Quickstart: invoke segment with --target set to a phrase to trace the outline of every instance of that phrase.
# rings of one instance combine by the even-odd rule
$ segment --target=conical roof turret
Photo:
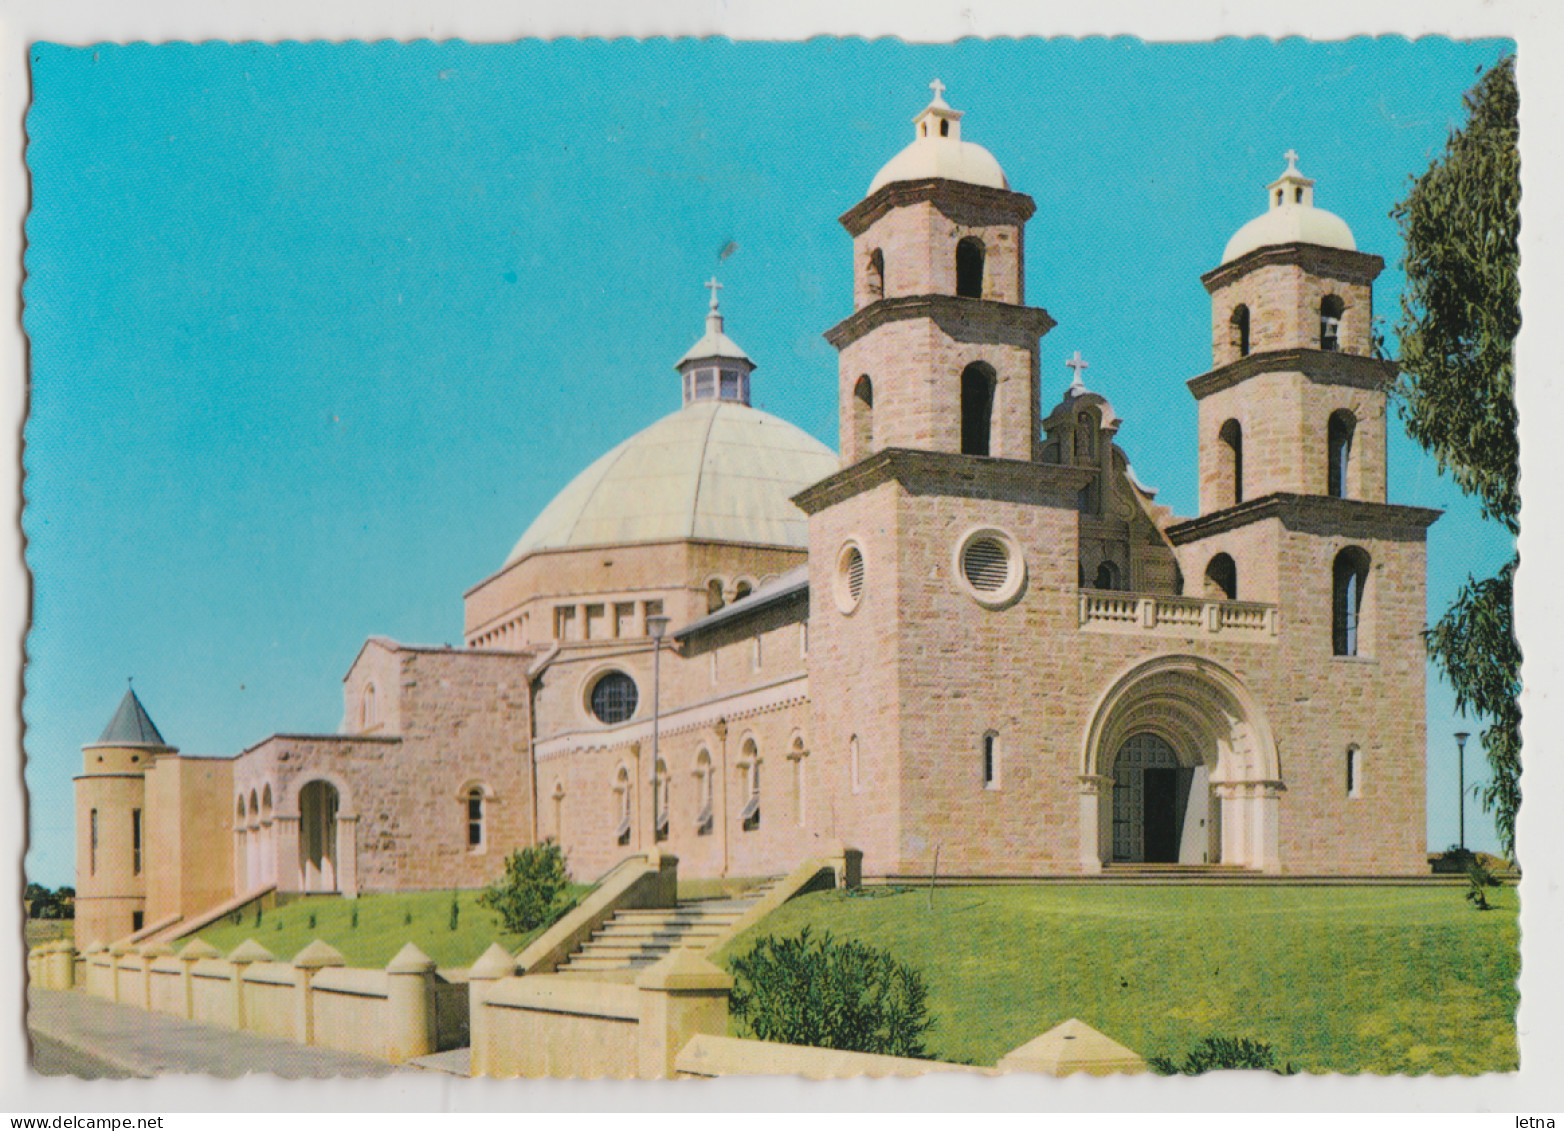
[[[132,688],[127,690],[117,709],[94,745],[125,746],[168,747],[167,743],[149,716]]]

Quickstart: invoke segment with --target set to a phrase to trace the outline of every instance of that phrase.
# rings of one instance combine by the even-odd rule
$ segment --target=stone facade
[[[1337,244],[1273,243],[1242,252],[1202,278],[1212,298],[1212,369],[1187,382],[1199,405],[1200,515],[1178,519],[1133,477],[1112,406],[1078,379],[1045,415],[1037,353],[1053,318],[1025,302],[1024,228],[1034,206],[993,168],[976,184],[944,176],[936,140],[925,135],[896,168],[927,171],[885,183],[841,218],[853,240],[853,312],[826,335],[839,352],[841,467],[802,491],[759,449],[746,476],[781,484],[807,519],[807,545],[688,537],[531,549],[465,593],[464,648],[424,648],[371,638],[346,674],[339,735],[275,735],[232,759],[182,759],[168,746],[91,745],[78,787],[79,902],[84,941],[128,934],[133,916],[184,915],[253,889],[342,892],[475,886],[493,879],[514,847],[558,840],[576,879],[592,880],[634,853],[673,853],[684,876],[763,875],[854,846],[868,875],[1086,875],[1124,864],[1224,865],[1280,874],[1411,874],[1424,870],[1424,534],[1438,513],[1386,502],[1386,389],[1394,368],[1371,355],[1372,284],[1383,262],[1354,249],[1342,223],[1313,225]],[[125,849],[144,810],[154,851],[133,866]],[[628,480],[615,486],[664,515],[674,503]]]

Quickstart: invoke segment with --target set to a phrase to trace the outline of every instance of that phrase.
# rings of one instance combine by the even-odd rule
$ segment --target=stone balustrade
[[[1242,641],[1274,643],[1279,635],[1278,608],[1273,604],[1139,594],[1126,592],[1082,589],[1078,595],[1080,629],[1087,631],[1129,634],[1151,633],[1182,636],[1200,633],[1218,634]]]

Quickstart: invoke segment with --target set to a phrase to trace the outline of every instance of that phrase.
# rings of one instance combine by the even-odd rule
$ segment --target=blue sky
[[[334,731],[341,713],[340,678],[366,635],[459,643],[462,591],[496,569],[533,516],[573,474],[608,447],[679,405],[673,362],[700,332],[708,276],[720,275],[730,334],[756,359],[755,402],[836,446],[835,355],[820,333],[850,311],[850,240],[836,221],[904,143],[937,75],[964,118],[964,137],[987,146],[1038,209],[1027,230],[1028,298],[1060,323],[1042,342],[1045,401],[1069,383],[1063,360],[1078,348],[1125,423],[1118,436],[1142,479],[1181,515],[1195,513],[1194,404],[1183,383],[1209,367],[1209,302],[1199,282],[1295,148],[1320,205],[1344,217],[1362,249],[1385,257],[1375,307],[1388,324],[1396,315],[1401,243],[1389,212],[1461,118],[1461,95],[1507,42],[1243,40],[1151,47],[1130,39],[1023,40],[918,47],[891,40],[758,44],[699,41],[33,47],[26,327],[32,350],[24,525],[35,599],[24,707],[32,829],[28,876],[55,885],[73,877],[71,778],[130,677],[167,738],[189,754],[232,754],[276,731]],[[1429,603],[1436,616],[1468,573],[1492,572],[1511,545],[1396,427],[1390,444],[1392,501],[1447,509],[1430,533]],[[1451,695],[1430,672],[1429,839],[1438,848],[1456,837]],[[1492,848],[1491,823],[1469,804],[1468,843]],[[1474,743],[1467,779],[1483,776]]]

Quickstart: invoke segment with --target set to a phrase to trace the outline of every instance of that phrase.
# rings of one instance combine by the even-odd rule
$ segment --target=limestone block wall
[[[1345,310],[1339,326],[1339,348],[1344,352],[1368,356],[1372,346],[1372,273],[1366,276],[1358,261],[1378,262],[1374,257],[1352,255],[1352,269],[1330,271],[1328,262],[1271,262],[1227,280],[1212,290],[1212,328],[1213,364],[1219,366],[1238,360],[1240,355],[1231,322],[1234,309],[1242,303],[1250,310],[1250,352],[1292,348],[1320,348],[1320,303],[1328,294],[1341,298]]]
[[[1021,327],[985,327],[983,333],[969,332],[958,324],[944,325],[933,317],[904,317],[877,327],[841,347],[839,359],[839,402],[843,407],[839,439],[845,467],[886,446],[960,453],[961,449],[961,377],[970,363],[983,362],[995,373],[990,455],[1019,460],[1032,459],[1036,433],[1036,335]],[[851,410],[858,379],[866,374],[873,383],[874,395],[870,444],[861,445]]]
[[[402,725],[400,691],[401,647],[387,638],[375,637],[366,642],[343,680],[344,712],[339,733],[393,737],[401,734]]]
[[[887,481],[810,517],[810,668],[812,736],[810,778],[814,791],[812,827],[863,850],[865,871],[882,873],[898,854],[901,836],[903,733],[898,711],[903,700],[901,650],[907,645],[898,561],[899,545],[906,540],[897,484]],[[861,599],[846,612],[839,600],[839,562],[848,543],[858,547],[864,559]]]
[[[147,882],[147,926],[173,914],[192,915],[223,901],[233,893],[233,759],[191,757],[159,755],[145,777],[146,808],[144,833],[148,848],[144,858]]]
[[[712,579],[720,580],[729,594],[740,579],[755,584],[803,563],[804,551],[783,547],[682,540],[670,542],[538,552],[505,568],[466,592],[463,639],[470,645],[499,648],[542,647],[554,642],[562,626],[565,643],[645,639],[645,604],[658,601],[675,629],[707,613],[706,587]],[[557,607],[571,610],[563,621],[556,620]]]
[[[1014,207],[996,200],[967,198],[947,193],[890,209],[863,231],[854,233],[854,297],[856,310],[878,299],[912,295],[956,293],[956,246],[962,238],[980,239],[986,253],[982,298],[1017,304],[1024,303],[1024,230]],[[876,250],[884,261],[883,285],[877,293],[869,261]]]

